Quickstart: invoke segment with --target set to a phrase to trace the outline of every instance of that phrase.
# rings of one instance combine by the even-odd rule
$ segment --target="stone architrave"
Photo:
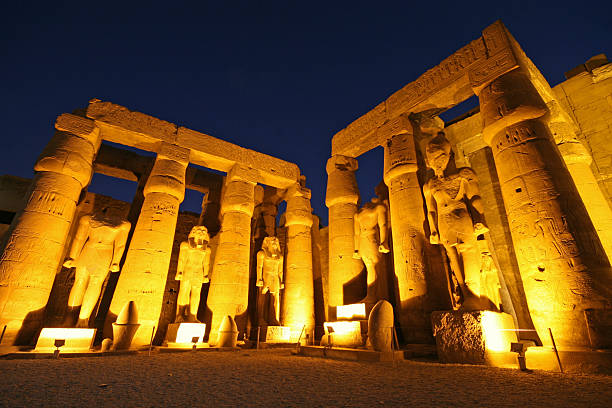
[[[304,327],[304,333],[310,333],[314,328],[315,323],[314,308],[313,258],[312,249],[311,227],[313,222],[310,201],[311,193],[309,189],[297,184],[287,190],[286,196],[287,206],[285,217],[285,225],[287,229],[285,283],[281,312],[281,325],[291,327],[291,340],[296,342]],[[302,340],[306,339],[303,334]]]
[[[126,257],[114,294],[106,320],[107,330],[126,303],[134,301],[138,309],[140,326],[133,340],[133,346],[149,345],[153,328],[158,325],[170,261],[179,208],[184,197],[186,168],[189,162],[190,150],[163,142],[159,147],[156,160],[144,189],[144,199],[139,217],[135,227]]]
[[[330,317],[334,316],[336,306],[345,305],[344,292],[344,285],[356,278],[360,273],[362,269],[361,261],[353,258],[354,248],[354,217],[358,210],[357,204],[360,198],[355,175],[358,166],[357,159],[338,155],[329,159],[326,166],[328,177],[326,197],[326,205],[329,210],[329,297],[328,304]]]
[[[474,87],[480,101],[484,127],[483,132],[484,141],[492,148],[527,301],[534,325],[545,345],[550,345],[549,327],[552,331],[558,346],[582,346],[607,347],[612,345],[610,337],[596,336],[601,326],[610,325],[611,305],[609,294],[604,293],[609,266],[596,252],[594,234],[589,234],[590,222],[570,176],[551,140],[550,133],[544,121],[548,110],[523,68],[518,68],[495,78],[483,86]]]
[[[399,325],[405,340],[410,343],[427,343],[431,341],[430,322],[425,312],[427,291],[426,276],[426,268],[424,260],[425,238],[423,227],[425,218],[421,189],[416,173],[418,168],[412,125],[406,116],[402,116],[394,123],[389,124],[389,136],[384,146],[384,181],[389,189],[389,199],[395,273],[399,292],[398,306]]]
[[[248,304],[251,227],[251,219],[254,208],[254,192],[258,177],[258,171],[242,166],[237,165],[231,169],[226,178],[220,212],[221,216],[221,228],[218,234],[218,245],[215,256],[207,302],[206,321],[210,321],[209,341],[214,342],[217,338],[219,327],[222,321],[228,315],[235,320],[245,318]]]
[[[55,124],[57,131],[38,159],[34,167],[36,174],[31,184],[24,207],[16,216],[8,235],[8,240],[0,261],[0,327],[7,326],[3,341],[3,345],[27,343],[41,326],[44,310],[62,257],[81,191],[89,184],[92,176],[93,160],[101,142],[99,129],[95,126],[94,121],[70,114],[63,114],[58,117]]]

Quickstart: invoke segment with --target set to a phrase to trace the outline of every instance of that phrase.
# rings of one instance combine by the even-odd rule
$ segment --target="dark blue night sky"
[[[2,5],[2,64],[2,133],[0,153],[0,173],[31,177],[33,163],[52,134],[56,115],[86,106],[91,97],[107,100],[298,164],[313,192],[313,209],[326,221],[328,213],[323,201],[326,184],[325,163],[330,154],[330,138],[339,130],[480,34],[482,29],[500,18],[553,86],[564,80],[563,73],[601,52],[612,56],[612,7],[610,1],[569,2],[515,1],[462,2],[400,1],[339,2],[289,1],[226,1],[107,2],[11,1]],[[358,177],[364,201],[368,199],[382,176],[382,151],[374,151],[360,159]],[[90,190],[130,201],[136,185],[96,176]],[[182,208],[198,210],[198,198],[191,193]]]

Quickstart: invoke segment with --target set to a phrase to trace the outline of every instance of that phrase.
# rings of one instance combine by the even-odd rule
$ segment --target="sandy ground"
[[[396,363],[363,363],[294,356],[286,349],[230,352],[207,352],[120,356],[97,358],[68,358],[56,360],[0,360],[0,406],[141,406],[179,406],[212,407],[239,406],[296,407],[300,406],[329,407],[433,406],[438,407],[524,407],[528,406],[583,407],[612,407],[612,377],[589,375],[567,375],[545,372],[525,373],[515,370],[463,365],[445,365],[427,362],[403,361]]]

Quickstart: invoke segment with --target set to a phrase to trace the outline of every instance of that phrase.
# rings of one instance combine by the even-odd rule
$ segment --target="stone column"
[[[358,169],[357,159],[345,156],[337,155],[329,159],[326,166],[328,177],[328,182],[326,194],[326,205],[329,211],[329,319],[335,320],[335,306],[345,304],[344,295],[344,285],[357,277],[362,269],[362,262],[353,258],[354,248],[354,216],[358,210],[358,203],[360,198],[354,171]]]
[[[16,216],[9,232],[7,244],[0,260],[0,330],[7,324],[7,328],[2,345],[27,344],[42,324],[44,309],[50,294],[56,273],[63,259],[64,249],[82,189],[88,185],[93,173],[93,159],[100,145],[100,133],[93,120],[69,114],[63,114],[57,118],[55,125],[57,131],[38,159],[34,167],[36,173],[30,187],[24,208]]]
[[[149,344],[153,328],[158,326],[173,245],[174,236],[180,204],[184,198],[185,186],[185,173],[189,160],[190,150],[163,142],[158,151],[156,160],[144,189],[144,199],[141,209],[127,253],[125,262],[121,271],[106,320],[105,329],[106,333],[124,306],[130,301],[134,301],[137,308],[140,326],[131,344],[136,347]]]
[[[228,315],[236,320],[240,331],[244,330],[248,303],[249,283],[249,271],[251,231],[251,219],[254,208],[254,192],[258,177],[257,171],[240,165],[235,165],[227,175],[223,193],[220,212],[221,216],[221,228],[218,235],[219,243],[216,251],[207,301],[206,321],[210,326],[209,342],[214,345],[217,340],[218,330],[223,318]]]
[[[291,327],[291,341],[296,341],[305,325],[304,334],[301,341],[305,341],[305,333],[311,333],[315,326],[314,306],[313,261],[311,229],[313,222],[310,202],[311,194],[310,190],[297,184],[288,190],[286,195],[287,207],[285,215],[285,224],[287,232],[284,284],[285,282],[281,312],[281,325]]]
[[[384,145],[384,181],[389,189],[389,199],[395,273],[399,294],[397,315],[404,340],[409,343],[430,343],[432,339],[430,317],[425,313],[427,289],[424,264],[425,238],[423,227],[425,220],[422,194],[417,175],[417,160],[412,126],[406,118],[400,126],[396,126]]]
[[[581,346],[610,347],[612,340],[601,331],[610,321],[610,302],[602,292],[610,268],[601,250],[597,251],[598,242],[587,214],[569,174],[552,142],[549,130],[543,120],[548,110],[530,80],[521,68],[517,68],[496,78],[482,88],[474,89],[479,97],[484,128],[482,137],[492,148],[529,310],[536,329],[545,345],[551,345],[547,328],[551,328],[558,346]]]
[[[575,139],[574,140],[561,143],[557,145],[567,167],[570,173],[598,235],[609,262],[612,264],[612,211],[603,193],[600,188],[591,168],[592,159],[591,155],[582,143]]]

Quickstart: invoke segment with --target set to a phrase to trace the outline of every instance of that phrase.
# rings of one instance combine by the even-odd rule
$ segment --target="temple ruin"
[[[518,353],[544,368],[554,368],[555,354],[598,364],[612,344],[612,144],[607,142],[612,124],[612,65],[600,54],[566,74],[568,80],[552,88],[499,20],[483,30],[481,35],[334,135],[326,167],[328,179],[325,203],[329,211],[329,226],[321,226],[311,207],[311,193],[297,165],[106,101],[92,100],[86,109],[58,115],[53,136],[36,161],[32,181],[4,175],[0,180],[3,252],[0,262],[0,329],[5,328],[0,346],[35,346],[42,328],[95,328],[94,348],[108,338],[132,348],[187,343],[232,347],[239,341],[299,343],[305,347],[370,349],[379,352],[435,344],[440,361],[500,365]],[[356,178],[359,156],[381,146],[385,152],[375,199],[362,204]],[[94,172],[138,183],[132,203],[86,191]],[[438,115],[475,95],[480,105],[447,124]],[[203,194],[201,214],[178,211],[187,189]],[[133,326],[126,342],[112,337],[114,325]],[[181,342],[179,332],[188,326],[195,331]],[[286,212],[279,214],[279,203],[286,202]]]

